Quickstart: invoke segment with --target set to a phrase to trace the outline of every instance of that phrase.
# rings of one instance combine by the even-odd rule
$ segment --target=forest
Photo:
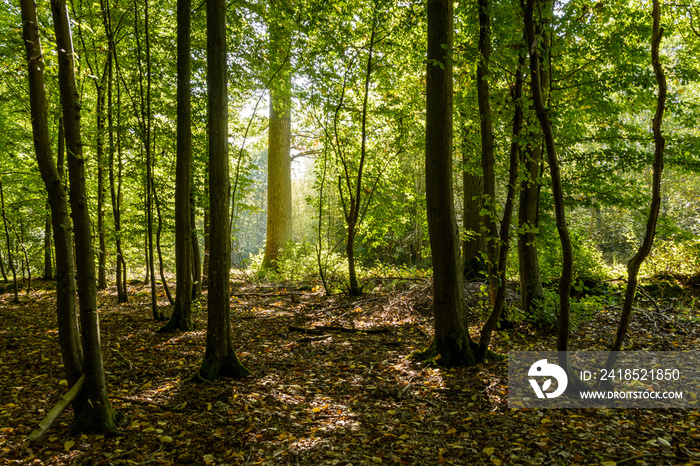
[[[695,391],[687,391],[683,407],[532,407],[509,401],[509,360],[515,352],[552,351],[563,376],[556,385],[582,391],[598,388],[582,377],[574,351],[607,352],[609,370],[620,351],[676,354],[688,366],[696,366],[700,299],[700,4],[695,0],[483,0],[371,1],[269,0],[0,0],[0,464],[226,464],[492,464],[643,465],[700,464],[700,412]]]

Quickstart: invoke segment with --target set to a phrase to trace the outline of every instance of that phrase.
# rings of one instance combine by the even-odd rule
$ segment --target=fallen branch
[[[325,332],[330,331],[336,331],[348,333],[355,333],[360,332],[370,334],[389,333],[389,328],[369,329],[362,329],[350,328],[339,326],[317,326],[313,328],[306,328],[293,326],[289,326],[289,331],[294,331],[314,335],[319,335]]]
[[[323,340],[330,338],[331,338],[331,335],[326,334],[324,335],[315,336],[302,338],[298,340],[296,341],[300,343],[301,343],[318,341]]]
[[[54,407],[42,420],[34,431],[33,430],[26,440],[30,442],[34,441],[42,437],[55,422],[59,416],[69,404],[73,402],[82,389],[84,384],[84,374],[78,380],[71,388],[58,402]]]

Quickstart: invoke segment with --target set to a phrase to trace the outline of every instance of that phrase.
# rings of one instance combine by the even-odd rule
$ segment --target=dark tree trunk
[[[12,251],[11,243],[11,239],[5,206],[4,199],[4,193],[1,179],[0,182],[0,206],[2,210],[2,215],[6,239],[6,245],[8,253],[8,262],[12,274],[14,287],[14,295],[13,302],[19,302],[19,296],[18,298],[19,289]]]
[[[206,8],[207,14],[207,57],[208,73],[207,80],[208,98],[209,180],[211,226],[211,252],[209,276],[207,338],[205,354],[198,373],[203,379],[212,380],[220,376],[247,376],[250,372],[241,363],[235,354],[231,337],[229,284],[230,258],[229,224],[228,219],[229,193],[228,136],[227,58],[226,53],[226,0],[208,0]]]
[[[495,274],[497,281],[497,289],[492,310],[481,332],[477,354],[477,360],[483,360],[487,352],[491,336],[503,314],[507,288],[506,275],[508,252],[510,244],[510,226],[517,185],[521,133],[523,121],[522,96],[523,78],[523,71],[526,64],[526,55],[522,54],[517,64],[515,84],[512,93],[512,99],[514,106],[514,111],[511,144],[509,162],[509,173],[507,193],[499,234],[498,255],[498,261],[495,268]]]
[[[3,260],[1,249],[0,252],[0,274],[2,275],[4,283],[8,283],[8,277],[7,277],[4,265],[4,258]]]
[[[521,164],[524,174],[520,187],[520,195],[518,211],[518,242],[519,264],[519,277],[521,292],[521,306],[526,316],[537,320],[540,316],[542,310],[544,295],[541,279],[537,242],[537,237],[539,198],[540,189],[539,174],[541,163],[541,146],[539,141],[530,141],[521,153]]]
[[[105,102],[104,87],[105,80],[107,76],[107,69],[108,63],[105,63],[105,67],[102,78],[99,83],[95,80],[97,96],[96,119],[96,147],[97,169],[97,180],[98,184],[97,191],[97,211],[98,255],[98,289],[104,289],[107,287],[106,274],[106,241],[104,204],[105,200],[104,161],[104,106]]]
[[[486,250],[485,237],[482,231],[483,219],[480,214],[483,208],[483,175],[475,173],[468,168],[472,165],[466,141],[468,137],[466,125],[463,126],[463,151],[462,158],[464,167],[463,176],[463,229],[466,236],[462,243],[462,263],[464,278],[470,280],[480,278],[487,272],[482,254]]]
[[[479,51],[480,55],[477,62],[476,76],[477,96],[480,117],[482,180],[483,184],[483,208],[486,212],[482,221],[486,228],[485,235],[486,257],[489,282],[489,294],[492,306],[495,302],[496,292],[498,284],[496,275],[498,248],[498,233],[496,208],[496,190],[494,144],[494,139],[489,90],[489,64],[491,49],[490,0],[478,0],[479,34]]]
[[[71,387],[78,381],[82,373],[83,355],[78,325],[75,273],[73,254],[73,248],[68,208],[67,193],[61,179],[61,175],[54,161],[50,146],[44,71],[45,67],[39,33],[35,0],[22,0],[20,4],[22,12],[23,34],[27,56],[30,99],[34,145],[38,166],[47,192],[54,238],[56,265],[56,306],[60,348],[68,382]],[[82,409],[84,398],[79,395],[73,403],[74,412],[76,416]],[[62,137],[61,130],[58,137]]]
[[[541,323],[544,295],[541,279],[537,242],[537,233],[540,189],[541,185],[539,180],[542,161],[542,136],[541,131],[535,130],[531,140],[521,153],[521,164],[524,175],[521,180],[518,220],[519,277],[521,292],[521,306],[527,317]],[[542,97],[549,88],[549,66],[541,67],[539,77]],[[543,24],[535,24],[535,33],[540,36],[546,50],[550,47],[549,33]],[[541,63],[545,58],[541,51],[537,51]],[[547,5],[550,13],[554,3],[550,2]]]
[[[53,280],[52,249],[52,243],[51,239],[52,231],[51,222],[50,205],[49,207],[49,211],[46,216],[44,232],[44,269],[43,280]],[[47,127],[48,129],[48,122]]]
[[[203,222],[203,230],[204,248],[202,260],[202,271],[201,278],[202,286],[208,286],[210,251],[211,246],[210,239],[210,220],[209,205],[204,205]],[[208,187],[208,182],[205,188],[205,197],[209,198]]]
[[[538,44],[540,37],[535,33],[534,18],[534,9],[539,0],[526,0],[524,15],[524,24],[530,58],[531,84],[533,103],[544,137],[551,177],[556,223],[562,249],[562,267],[559,285],[559,315],[557,345],[560,356],[559,364],[564,367],[572,382],[572,387],[580,382],[571,368],[568,356],[568,348],[570,324],[570,291],[573,273],[573,251],[566,218],[563,190],[553,130],[551,124],[548,111],[544,104],[543,93],[539,77],[542,69],[538,50],[548,43]],[[549,50],[544,50],[542,54],[548,54]]]
[[[476,364],[466,321],[460,261],[460,243],[453,199],[452,166],[452,141],[453,77],[451,55],[453,47],[453,0],[428,0],[428,39],[426,90],[426,158],[425,162],[427,213],[433,264],[433,282],[435,333],[431,346],[422,355],[444,366],[472,365]]]
[[[175,301],[172,297],[169,286],[165,277],[161,246],[162,219],[159,200],[157,194],[157,190],[154,185],[153,192],[154,202],[158,219],[158,224],[156,234],[156,247],[159,264],[159,273],[164,290],[170,304],[174,306]]]
[[[659,59],[659,47],[664,31],[661,25],[661,18],[659,0],[652,0],[652,16],[653,20],[652,35],[651,60],[657,83],[658,92],[656,108],[652,123],[655,150],[654,151],[652,191],[650,210],[646,225],[645,236],[637,252],[630,260],[627,265],[628,277],[624,301],[616,335],[611,348],[612,352],[620,351],[624,341],[631,316],[633,304],[637,286],[637,278],[640,267],[652,249],[661,203],[661,180],[663,168],[663,159],[665,144],[665,139],[662,133],[662,125],[667,93],[667,87],[665,73]],[[612,358],[614,353],[610,353],[609,367],[612,367]]]
[[[191,191],[191,112],[190,89],[191,64],[190,53],[190,27],[191,21],[190,0],[177,0],[177,144],[175,202],[175,224],[176,296],[172,317],[160,331],[171,331],[176,329],[188,331],[193,329],[191,314],[193,294],[193,244],[194,226],[191,222]]]
[[[77,430],[103,431],[113,429],[115,420],[115,414],[108,399],[100,340],[96,295],[95,267],[85,181],[85,171],[80,130],[80,104],[75,79],[75,67],[68,11],[64,0],[51,0],[59,67],[58,72],[61,102],[63,110],[70,185],[70,200],[76,249],[77,288],[80,299],[80,321],[82,333],[82,345],[84,353],[83,370],[85,381],[83,392],[85,399],[85,403],[76,420],[75,426]]]

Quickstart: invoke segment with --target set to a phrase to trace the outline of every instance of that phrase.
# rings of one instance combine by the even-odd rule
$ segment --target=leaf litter
[[[200,464],[204,465],[293,464],[365,465],[370,464],[570,464],[634,465],[700,464],[699,410],[606,410],[582,409],[512,410],[507,407],[507,361],[501,361],[466,369],[427,368],[409,357],[429,344],[432,333],[431,287],[416,282],[401,290],[375,290],[355,300],[342,296],[326,297],[320,290],[300,291],[293,287],[268,287],[242,282],[233,284],[231,297],[233,337],[240,359],[253,371],[252,377],[200,383],[189,380],[201,361],[206,341],[206,312],[201,309],[195,314],[196,331],[158,334],[159,323],[150,320],[148,295],[143,284],[130,288],[130,304],[117,304],[113,289],[99,294],[102,340],[111,402],[122,418],[115,431],[104,434],[72,434],[70,407],[43,439],[30,445],[23,441],[66,390],[55,322],[55,294],[47,290],[33,291],[18,304],[11,303],[7,294],[0,297],[0,368],[0,465],[31,464],[92,464],[101,465]],[[635,313],[627,349],[676,350],[697,348],[697,307],[694,320],[678,313],[658,313],[650,306]],[[615,309],[599,309],[572,329],[572,343],[583,350],[603,350],[616,326]],[[554,334],[523,325],[494,334],[493,349],[498,352],[555,348]],[[477,334],[484,316],[475,293],[468,293],[473,335]]]

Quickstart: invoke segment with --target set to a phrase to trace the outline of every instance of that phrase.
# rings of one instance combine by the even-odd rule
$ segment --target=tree
[[[291,44],[291,25],[283,10],[285,1],[270,1],[268,15],[271,19],[268,25],[270,56],[270,70],[272,74],[270,81],[270,98],[268,144],[268,177],[267,230],[264,256],[261,267],[264,269],[275,268],[277,258],[284,248],[285,244],[292,240],[292,197],[290,148],[291,144],[291,68],[290,64]]]
[[[80,324],[82,333],[81,338],[84,356],[83,361],[83,373],[85,377],[84,394],[85,403],[76,420],[75,427],[79,430],[110,430],[114,426],[115,414],[108,399],[100,340],[96,295],[95,267],[85,181],[85,161],[83,157],[80,127],[80,105],[75,78],[75,65],[68,11],[65,0],[51,0],[51,5],[58,55],[60,96],[64,117],[65,133],[70,189],[69,193],[75,241],[75,250],[77,274],[77,287],[80,300]]]
[[[228,213],[229,197],[227,61],[226,50],[226,0],[209,0],[206,7],[207,15],[207,59],[208,73],[207,77],[208,105],[210,224],[211,255],[209,265],[207,340],[204,358],[198,372],[199,376],[207,380],[212,380],[220,376],[231,376],[242,377],[251,373],[239,361],[234,351],[231,337],[229,284],[230,252]]]
[[[176,291],[175,304],[171,318],[160,330],[192,330],[191,305],[193,297],[193,227],[191,221],[191,186],[191,107],[190,96],[191,62],[190,27],[191,23],[190,0],[177,0],[177,20],[178,24],[177,43],[177,139],[175,225],[176,247]]]
[[[453,199],[452,176],[452,98],[453,84],[451,55],[453,43],[453,0],[428,0],[428,10],[426,96],[426,156],[425,160],[427,213],[433,262],[433,294],[435,335],[430,347],[422,355],[446,366],[474,365],[476,361],[471,349],[472,343],[466,322],[459,251],[460,244]]]
[[[654,143],[653,176],[651,202],[644,238],[636,253],[629,261],[627,265],[628,277],[618,330],[610,349],[611,353],[608,362],[608,367],[612,367],[613,353],[621,350],[624,341],[631,316],[633,302],[637,289],[638,274],[641,265],[648,255],[652,248],[660,211],[661,201],[661,180],[664,162],[664,150],[666,142],[662,132],[662,124],[667,96],[667,86],[665,73],[659,57],[659,48],[664,32],[661,22],[661,17],[659,0],[653,0],[652,7],[652,16],[651,59],[658,90],[656,108],[652,123]]]
[[[70,227],[71,223],[68,211],[67,193],[50,149],[50,144],[44,74],[45,64],[40,40],[35,0],[22,0],[20,4],[22,14],[23,32],[28,68],[30,103],[35,154],[41,175],[47,192],[54,238],[56,265],[56,304],[59,338],[63,362],[68,382],[71,387],[78,381],[82,373],[82,363],[83,355],[78,326],[76,291],[73,254],[73,245]],[[73,406],[76,416],[80,413],[84,401],[79,397]]]

